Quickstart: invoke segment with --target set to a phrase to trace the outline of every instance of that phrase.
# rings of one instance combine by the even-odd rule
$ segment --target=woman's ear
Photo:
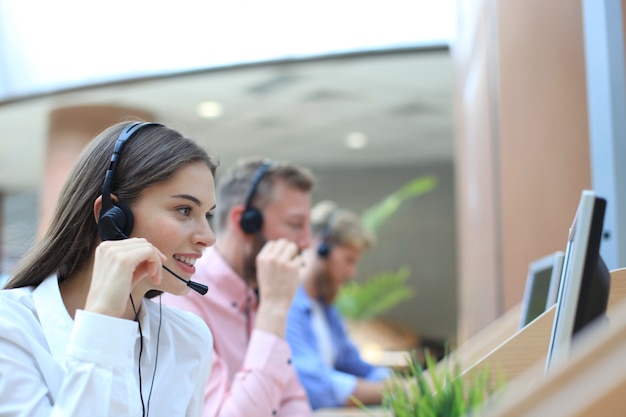
[[[98,224],[102,207],[102,196],[98,196],[94,202],[93,206],[93,210],[94,218],[96,222],[96,224]]]
[[[100,215],[102,208],[102,195],[100,195],[94,202],[93,211],[94,217],[97,224],[99,221]],[[111,194],[111,202],[113,203],[117,203],[118,199],[115,194]]]

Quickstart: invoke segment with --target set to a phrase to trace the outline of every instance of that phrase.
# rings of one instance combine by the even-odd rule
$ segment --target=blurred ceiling
[[[89,86],[0,102],[0,192],[10,193],[37,189],[42,177],[49,112],[58,107],[85,105],[115,105],[137,108],[154,114],[156,119],[197,140],[227,167],[240,156],[260,155],[276,159],[286,159],[313,167],[363,167],[430,163],[434,161],[452,161],[453,154],[452,65],[447,46],[428,46],[338,54],[302,59],[291,59],[217,68]],[[219,103],[223,114],[216,118],[202,118],[197,113],[198,104],[208,100]],[[356,149],[345,147],[348,136],[353,146],[365,145]]]

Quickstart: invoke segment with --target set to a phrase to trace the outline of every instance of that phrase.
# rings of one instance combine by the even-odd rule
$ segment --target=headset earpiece
[[[98,226],[99,233],[102,240],[120,240],[128,238],[132,231],[134,224],[134,218],[132,212],[128,206],[120,201],[116,203],[112,203],[113,206],[100,215]]]
[[[333,209],[324,223],[321,233],[320,231],[321,241],[317,249],[318,256],[322,258],[327,258],[330,254],[332,247],[330,240],[332,233],[332,224],[335,216],[338,209]]]
[[[263,176],[270,167],[274,165],[274,162],[270,161],[266,161],[259,166],[253,177],[249,191],[245,201],[245,208],[240,219],[240,228],[247,234],[254,234],[261,230],[263,223],[263,214],[259,209],[251,206],[254,195]]]
[[[317,249],[318,255],[319,257],[323,258],[327,258],[329,255],[331,250],[331,246],[329,242],[323,240],[319,245]]]
[[[120,240],[128,238],[133,230],[134,220],[131,209],[121,201],[113,202],[111,199],[112,187],[115,170],[119,161],[121,152],[127,140],[131,138],[137,131],[147,126],[163,126],[157,123],[145,122],[135,122],[124,127],[115,143],[114,150],[111,159],[109,167],[106,173],[102,189],[102,205],[98,222],[98,230],[101,240]]]
[[[263,215],[259,209],[252,207],[248,207],[242,214],[240,221],[240,225],[243,231],[247,234],[253,234],[261,230],[263,223]]]

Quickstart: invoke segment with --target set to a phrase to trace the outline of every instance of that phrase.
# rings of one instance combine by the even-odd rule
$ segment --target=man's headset
[[[251,205],[257,188],[263,176],[267,171],[268,169],[276,164],[274,161],[264,161],[257,169],[252,179],[252,182],[245,201],[245,208],[240,220],[240,228],[247,234],[253,234],[261,230],[263,223],[263,214],[259,209]]]
[[[102,190],[102,207],[100,213],[98,224],[98,230],[101,240],[118,240],[127,239],[131,234],[134,224],[134,218],[131,209],[124,203],[120,200],[113,202],[111,198],[114,175],[121,156],[121,152],[126,142],[139,130],[149,126],[164,126],[161,124],[150,122],[135,122],[126,126],[121,132],[115,144],[109,167],[106,172]],[[188,287],[204,295],[208,290],[207,286],[199,283],[184,279],[176,274],[163,264],[162,267],[180,280],[186,283]]]
[[[324,223],[322,228],[320,232],[321,241],[317,249],[318,256],[322,258],[327,258],[330,254],[332,248],[332,244],[330,240],[332,233],[332,226],[338,210],[339,209],[335,208],[331,212]]]

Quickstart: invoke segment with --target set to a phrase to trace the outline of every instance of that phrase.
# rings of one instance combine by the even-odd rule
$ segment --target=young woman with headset
[[[207,289],[189,281],[202,250],[214,244],[215,238],[208,221],[215,207],[214,176],[217,165],[205,151],[193,141],[158,123],[136,123],[114,125],[101,133],[84,150],[63,188],[50,227],[15,269],[0,296],[0,416],[201,416],[204,399],[204,387],[210,371],[212,334],[199,318],[147,298],[147,294],[169,293],[183,296],[191,289],[204,293]]]

